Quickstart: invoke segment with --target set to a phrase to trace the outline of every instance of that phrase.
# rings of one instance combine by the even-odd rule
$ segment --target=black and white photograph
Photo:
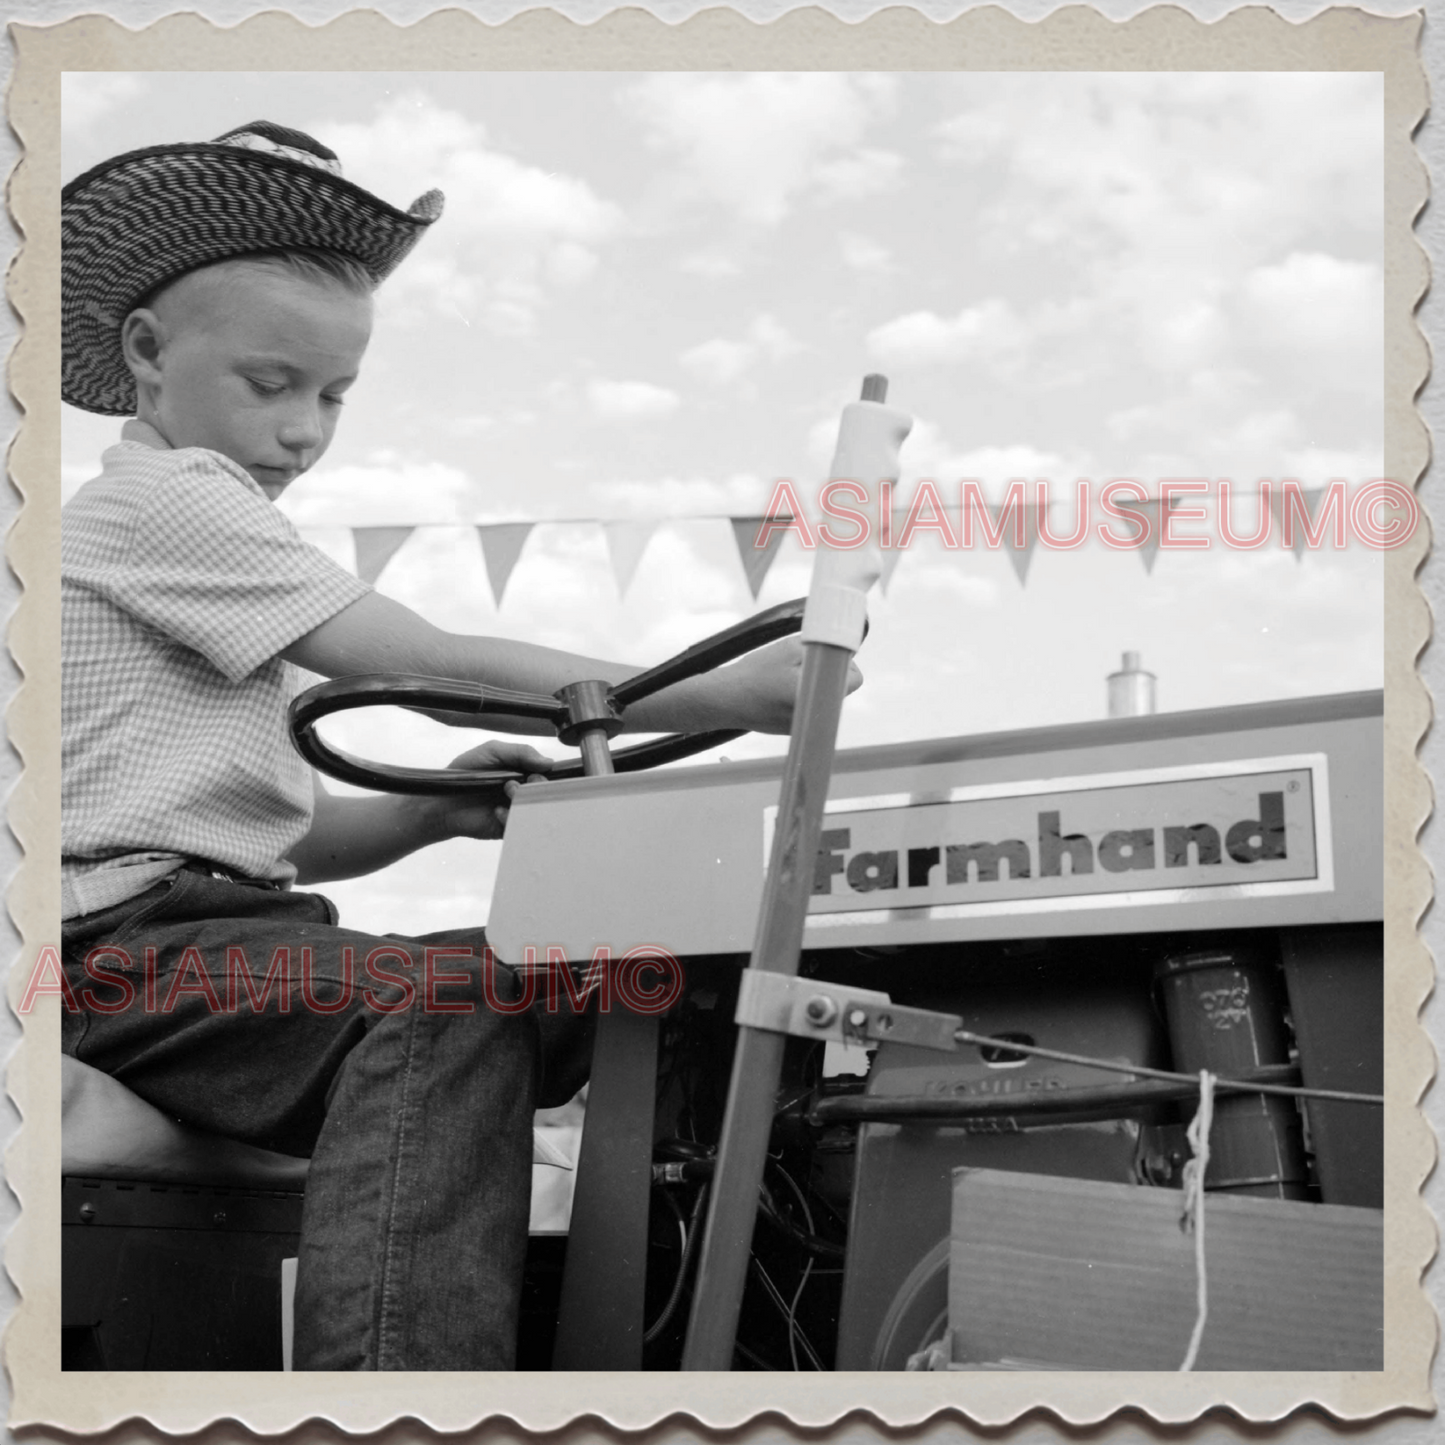
[[[59,1357],[64,1378],[246,1372],[259,1395],[352,1371],[475,1376],[478,1401],[550,1391],[531,1375],[622,1372],[679,1407],[695,1371],[744,1373],[765,1401],[778,1375],[906,1376],[932,1408],[1021,1375],[1371,1376],[1390,1366],[1386,689],[1390,558],[1429,526],[1387,428],[1386,77],[1376,70],[579,70],[70,70],[60,83],[59,933],[15,991],[60,1020]]]

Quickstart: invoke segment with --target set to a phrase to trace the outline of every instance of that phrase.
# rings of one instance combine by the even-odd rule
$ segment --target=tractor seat
[[[109,1075],[62,1054],[62,1174],[71,1177],[212,1186],[298,1193],[304,1190],[309,1161],[207,1133],[176,1122]]]

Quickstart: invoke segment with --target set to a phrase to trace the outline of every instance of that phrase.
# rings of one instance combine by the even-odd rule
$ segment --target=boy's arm
[[[319,776],[313,772],[314,802],[312,826],[287,855],[297,870],[297,883],[307,885],[361,876],[385,867],[421,847],[457,836],[490,839],[502,837],[510,797],[516,792],[515,783],[493,792],[431,797],[398,795],[336,796],[326,791]],[[552,761],[524,744],[489,742],[464,754],[452,765],[484,770],[511,770],[542,776],[551,769]]]
[[[506,639],[443,632],[401,604],[374,592],[364,596],[292,644],[281,655],[301,667],[332,677],[374,672],[394,672],[455,678],[548,695],[570,682],[595,678],[616,685],[642,669]],[[626,730],[691,732],[728,727],[783,734],[789,730],[802,656],[801,644],[793,638],[760,650],[712,673],[683,682],[628,708]],[[516,732],[547,733],[551,730],[539,720],[487,718],[490,725]]]

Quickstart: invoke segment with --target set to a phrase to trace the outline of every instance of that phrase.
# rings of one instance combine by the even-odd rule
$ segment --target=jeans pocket
[[[135,941],[143,928],[176,907],[189,892],[196,877],[184,869],[179,869],[154,888],[141,895],[135,908],[104,941],[123,948]]]

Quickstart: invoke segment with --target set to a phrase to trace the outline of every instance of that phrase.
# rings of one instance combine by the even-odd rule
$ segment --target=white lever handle
[[[866,620],[866,592],[881,574],[882,556],[871,528],[866,539],[851,547],[830,546],[820,540],[801,635],[803,642],[821,642],[855,651],[862,642]],[[910,416],[881,402],[865,400],[848,404],[842,414],[838,443],[828,478],[856,482],[866,495],[861,501],[854,494],[846,499],[872,520],[877,514],[876,501],[881,483],[898,480],[900,449],[913,424]]]

